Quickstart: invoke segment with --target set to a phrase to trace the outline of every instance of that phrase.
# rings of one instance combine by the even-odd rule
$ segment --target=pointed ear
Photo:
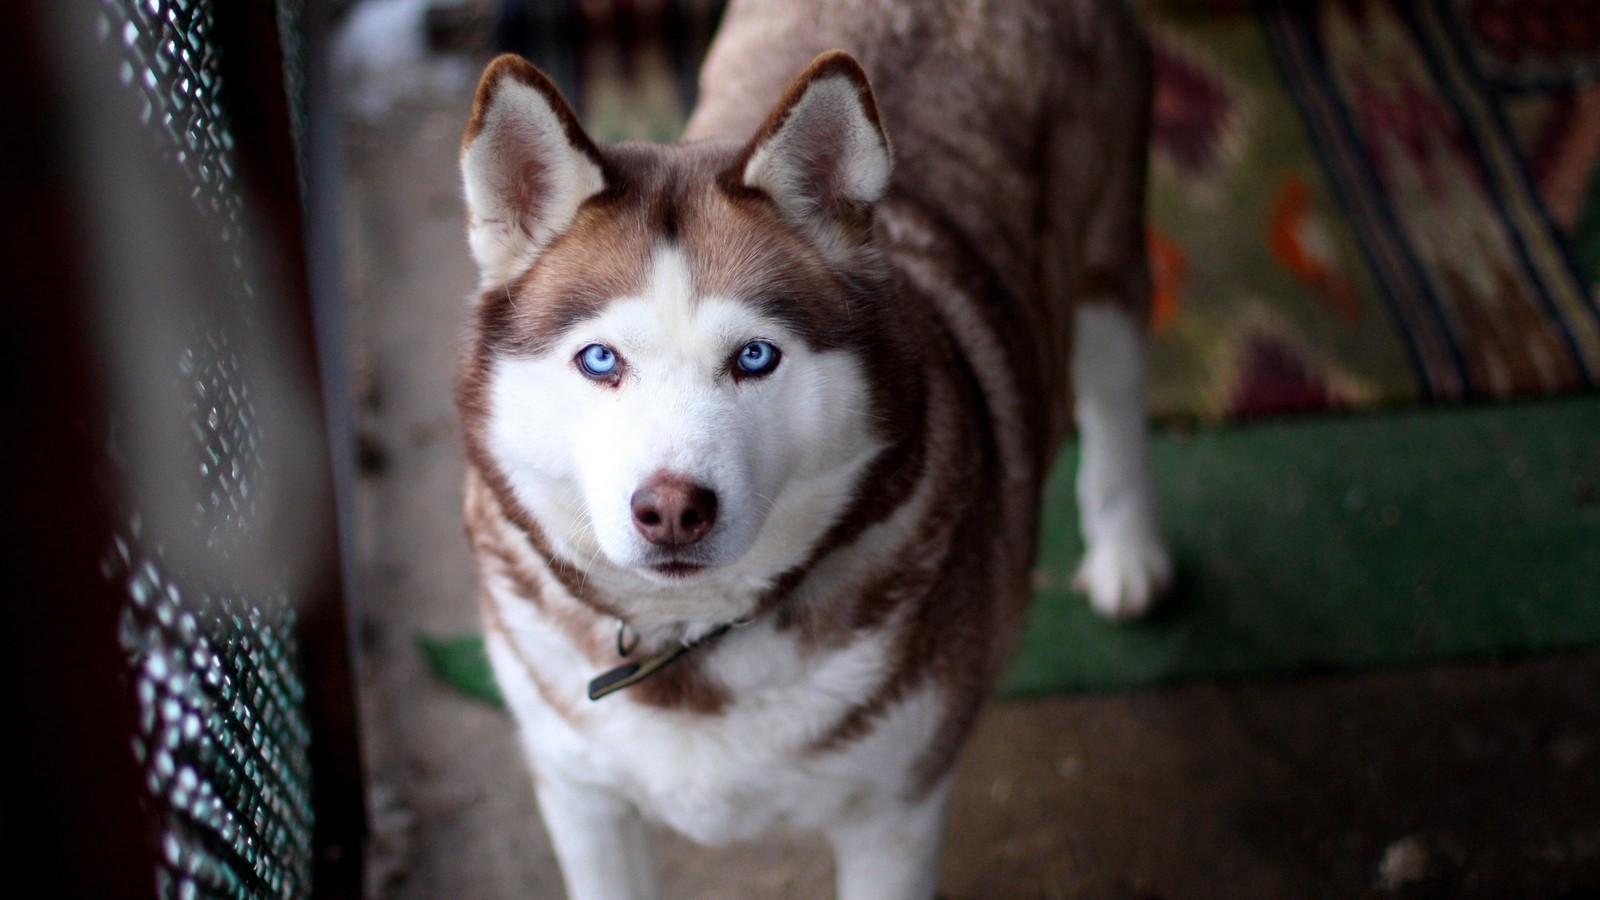
[[[745,150],[739,175],[743,185],[771,196],[789,220],[821,239],[837,233],[841,226],[849,231],[866,225],[871,205],[883,196],[889,182],[893,156],[864,70],[850,54],[836,50],[821,55],[793,82]]]
[[[468,215],[469,245],[486,285],[506,281],[533,263],[542,249],[571,223],[580,205],[606,187],[603,157],[553,83],[531,63],[509,53],[492,61],[480,80],[471,120],[464,137],[461,164]]]

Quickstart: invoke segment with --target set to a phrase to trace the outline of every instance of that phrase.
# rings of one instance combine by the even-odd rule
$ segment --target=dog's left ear
[[[835,50],[821,55],[793,82],[744,151],[738,175],[744,187],[761,191],[771,198],[789,220],[825,243],[843,227],[849,232],[860,228],[869,220],[871,205],[882,197],[889,184],[893,156],[864,70],[849,53]]]

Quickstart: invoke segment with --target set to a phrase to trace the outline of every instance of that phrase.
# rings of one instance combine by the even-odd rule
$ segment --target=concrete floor
[[[1600,655],[1589,655],[1345,677],[1190,687],[996,704],[985,714],[961,762],[940,891],[947,898],[1600,897]],[[449,691],[426,673],[416,635],[455,635],[477,629],[471,572],[459,526],[460,448],[451,401],[452,364],[473,273],[465,248],[455,161],[470,95],[461,90],[413,98],[379,122],[350,127],[347,142],[347,253],[363,395],[364,712],[374,811],[372,894],[383,899],[560,897],[560,883],[504,713]],[[665,835],[658,849],[666,898],[829,897],[832,865],[817,841],[796,838],[710,851]]]

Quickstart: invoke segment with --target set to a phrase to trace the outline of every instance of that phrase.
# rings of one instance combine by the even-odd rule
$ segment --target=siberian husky
[[[459,402],[469,454],[466,511],[490,653],[532,767],[540,807],[572,898],[648,898],[655,890],[642,820],[652,818],[704,843],[751,839],[772,828],[821,831],[836,850],[838,895],[863,900],[932,896],[952,761],[1006,659],[1028,601],[1041,480],[1075,417],[1083,451],[1077,485],[1087,550],[1077,581],[1097,610],[1117,619],[1143,613],[1170,577],[1152,502],[1144,429],[1142,325],[1149,291],[1142,220],[1151,64],[1132,12],[1118,2],[957,0],[734,0],[702,73],[701,98],[680,144],[596,146],[549,80],[521,58],[501,56],[484,72],[461,154],[470,246],[482,278],[460,371]]]

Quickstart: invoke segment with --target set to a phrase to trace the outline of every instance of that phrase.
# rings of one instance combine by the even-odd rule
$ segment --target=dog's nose
[[[699,541],[714,526],[717,510],[717,497],[713,491],[682,476],[662,473],[650,477],[631,497],[631,508],[635,527],[650,543],[669,548],[685,547]]]

